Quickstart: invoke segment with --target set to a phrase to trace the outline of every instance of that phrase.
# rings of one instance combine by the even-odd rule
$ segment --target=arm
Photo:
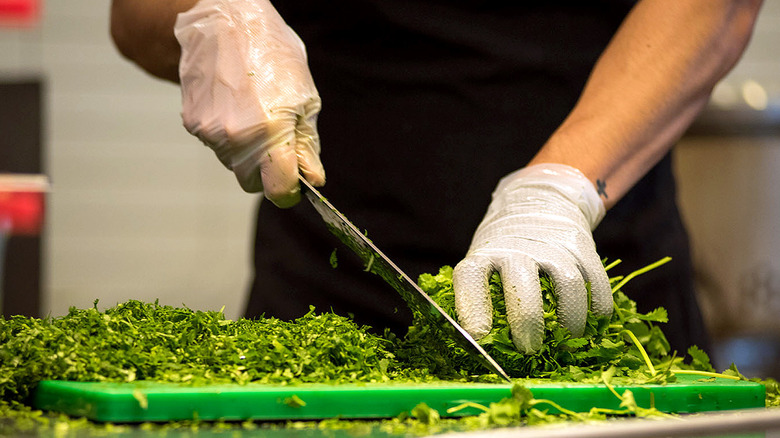
[[[714,86],[737,62],[749,40],[762,0],[645,0],[639,2],[626,19],[597,63],[575,108],[529,164],[560,163],[579,169],[596,186],[607,208],[612,206],[651,168],[658,162],[680,137],[705,105]]]
[[[174,0],[166,1],[144,0],[113,0],[111,8],[111,36],[117,48],[121,54],[141,67],[152,75],[175,82],[179,80],[178,68],[181,51],[179,44],[174,35],[173,29],[177,14],[189,10],[198,0]]]
[[[762,0],[643,0],[636,5],[599,59],[574,109],[527,166],[503,178],[496,189],[485,217],[477,229],[467,256],[454,268],[453,279],[456,309],[461,326],[478,339],[488,334],[492,326],[492,307],[487,286],[491,273],[497,270],[501,276],[512,339],[518,350],[529,353],[540,350],[544,339],[544,321],[538,273],[541,269],[551,276],[558,301],[558,322],[576,337],[584,333],[588,306],[597,317],[609,317],[613,308],[610,284],[591,235],[607,209],[615,204],[672,146],[704,106],[714,85],[736,62],[748,41]]]

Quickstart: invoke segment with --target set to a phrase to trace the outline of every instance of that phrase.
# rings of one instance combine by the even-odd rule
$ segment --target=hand
[[[543,343],[544,328],[541,289],[538,275],[541,268],[551,276],[558,302],[558,321],[575,336],[583,335],[589,302],[585,281],[591,282],[591,308],[597,316],[611,316],[613,304],[608,276],[596,251],[591,232],[606,213],[604,206],[591,182],[579,170],[560,164],[540,164],[519,170],[502,179],[493,194],[493,199],[482,222],[477,229],[466,257],[454,269],[453,277],[456,309],[459,322],[477,341],[488,334],[492,326],[492,305],[487,282],[494,271],[498,271],[502,280],[509,324],[514,345],[523,353],[532,353],[539,350]]]
[[[308,68],[304,44],[267,0],[201,0],[190,10],[178,15],[174,30],[182,51],[179,67],[183,105],[182,116],[186,129],[212,148],[222,163],[235,174],[241,187],[248,192],[263,192],[265,197],[281,207],[290,207],[300,200],[299,171],[314,185],[324,185],[325,179],[324,170],[319,158],[320,146],[316,125],[321,102]]]

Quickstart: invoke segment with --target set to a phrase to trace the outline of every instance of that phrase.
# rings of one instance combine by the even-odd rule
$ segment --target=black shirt
[[[456,263],[465,256],[473,233],[488,207],[492,190],[501,177],[524,166],[573,107],[597,58],[634,3],[630,1],[545,1],[357,0],[324,2],[320,0],[277,0],[274,6],[307,45],[310,68],[324,105],[318,123],[327,182],[322,192],[357,226],[368,231],[369,237],[411,277]],[[363,272],[363,265],[327,231],[320,218],[306,202],[284,211],[265,201],[259,208],[255,260],[256,272],[246,316],[268,315],[288,319],[303,315],[312,304],[322,311],[333,310],[381,330],[387,326],[403,334],[411,315],[398,294],[376,276]],[[694,297],[687,238],[675,204],[675,190],[670,157],[666,157],[612,210],[594,233],[600,256],[625,260],[611,275],[624,274],[669,255],[675,260],[661,269],[632,280],[625,289],[644,311],[663,305],[669,311],[670,323],[664,330],[681,354],[693,342],[706,349],[706,336]],[[328,260],[337,248],[338,267],[334,269]]]

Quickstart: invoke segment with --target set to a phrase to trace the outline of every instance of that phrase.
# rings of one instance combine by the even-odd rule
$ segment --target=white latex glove
[[[562,164],[541,164],[524,168],[503,178],[497,186],[485,217],[477,229],[466,257],[455,268],[453,276],[456,309],[459,322],[477,340],[488,334],[492,326],[492,303],[489,296],[488,281],[493,272],[498,271],[502,279],[507,309],[507,318],[515,346],[523,353],[537,352],[542,345],[544,330],[541,288],[538,275],[541,268],[551,276],[558,301],[558,321],[575,336],[583,335],[589,302],[585,281],[591,282],[591,308],[597,316],[610,316],[613,306],[609,279],[595,248],[592,232],[605,214],[605,208],[591,182],[577,169]]]
[[[265,197],[281,207],[290,207],[300,200],[299,171],[314,185],[323,185],[325,180],[324,170],[319,158],[320,147],[316,124],[321,102],[308,68],[304,44],[267,0],[200,0],[192,9],[178,15],[173,31],[183,50],[179,65],[182,96],[182,116],[186,129],[212,148],[222,163],[235,174],[241,187],[248,192],[263,192]]]

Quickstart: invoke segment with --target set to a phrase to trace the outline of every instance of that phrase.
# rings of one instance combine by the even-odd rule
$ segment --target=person
[[[713,87],[737,62],[750,38],[762,0],[517,1],[349,0],[334,3],[311,0],[243,0],[112,0],[111,33],[118,50],[152,75],[182,84],[182,118],[186,129],[211,148],[247,192],[263,192],[257,215],[255,273],[246,316],[299,317],[313,306],[353,316],[359,323],[403,332],[411,317],[401,298],[339,245],[310,206],[300,202],[299,173],[316,186],[328,184],[324,193],[401,268],[413,275],[437,271],[441,265],[456,265],[454,279],[458,320],[476,339],[485,334],[492,324],[485,280],[497,269],[504,283],[513,341],[521,351],[533,352],[543,343],[538,272],[543,269],[554,279],[561,321],[574,335],[581,334],[588,305],[599,315],[609,315],[613,304],[601,258],[622,260],[625,273],[668,255],[674,263],[632,281],[628,293],[644,312],[663,305],[670,314],[665,330],[674,349],[683,354],[690,344],[708,349],[707,334],[696,303],[687,236],[677,208],[670,150],[705,105]],[[329,255],[337,249],[338,267],[332,268]]]

